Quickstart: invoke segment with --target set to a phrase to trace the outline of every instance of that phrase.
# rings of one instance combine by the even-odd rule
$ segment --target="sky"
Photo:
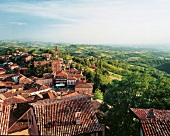
[[[11,39],[28,40],[69,43],[82,44],[170,44],[170,0],[0,0],[0,40]]]

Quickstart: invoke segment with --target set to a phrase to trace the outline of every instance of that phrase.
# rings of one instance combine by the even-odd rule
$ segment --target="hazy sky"
[[[77,43],[100,44],[170,44],[170,0],[0,0],[0,40],[5,39],[29,39],[43,41],[61,42],[70,43]]]

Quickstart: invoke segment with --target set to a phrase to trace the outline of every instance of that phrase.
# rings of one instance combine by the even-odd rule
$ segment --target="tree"
[[[11,48],[10,50],[9,48],[6,52],[7,55],[12,54]]]
[[[100,88],[102,83],[102,77],[100,71],[96,70],[95,73],[94,80],[95,78],[94,83],[94,89]]]
[[[35,73],[38,77],[42,77],[43,73],[44,73],[44,69],[41,65],[39,61],[38,64],[38,66],[36,68]]]
[[[109,90],[104,94],[104,99],[103,99],[105,107],[105,108],[102,109],[104,112],[107,111],[107,113],[104,118],[105,118],[103,123],[110,127],[110,132],[109,130],[108,135],[119,136],[134,135],[138,135],[139,133],[139,123],[133,121],[133,115],[130,111],[130,108],[149,108],[164,109],[168,109],[170,106],[170,98],[169,100],[170,92],[170,81],[167,79],[161,78],[163,79],[157,79],[148,74],[140,74],[136,72],[136,73],[129,75],[125,77],[120,81],[118,81],[114,80],[112,84],[109,86]]]
[[[93,99],[96,100],[96,99],[103,100],[103,92],[100,92],[102,91],[97,88],[95,91]]]

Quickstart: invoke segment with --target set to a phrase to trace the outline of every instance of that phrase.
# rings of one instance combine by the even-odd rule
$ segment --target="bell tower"
[[[56,61],[59,57],[59,53],[58,46],[56,46],[55,51],[55,55]]]

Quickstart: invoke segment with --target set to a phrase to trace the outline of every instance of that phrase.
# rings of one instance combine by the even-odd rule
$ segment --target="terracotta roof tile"
[[[3,106],[3,110],[1,111],[0,112],[0,135],[7,135],[8,134],[8,130],[9,122],[10,112],[11,106],[9,105],[4,105],[2,104],[4,103],[0,103],[1,104],[3,105],[0,106]]]
[[[21,78],[20,76],[19,83],[23,84],[21,83],[26,84],[32,84],[33,82],[33,80],[29,79],[31,78],[28,78],[25,76],[21,74],[20,73]]]
[[[11,67],[15,66],[19,66],[15,63],[11,65]]]
[[[89,97],[83,95],[79,95],[79,96],[70,97],[65,99],[57,100],[59,99],[51,99],[38,101],[35,103],[30,104],[32,105],[35,111],[35,117],[37,121],[38,127],[38,129],[40,133],[40,135],[69,135],[77,135],[81,134],[94,132],[99,131],[101,131],[101,128],[90,100]]]
[[[4,103],[11,104],[17,103],[26,102],[27,100],[23,98],[24,97],[17,95],[19,96],[16,96],[10,97],[4,100]]]
[[[76,84],[75,87],[76,88],[92,88],[94,87],[90,84],[82,82],[80,82]]]
[[[57,76],[68,76],[68,74],[64,71],[63,70],[61,71],[60,72],[55,75]]]
[[[80,94],[76,92],[72,92],[74,93],[71,93],[63,95],[62,96],[61,98],[66,98],[70,97],[77,96]]]
[[[12,89],[16,89],[23,88],[23,84],[17,84],[19,85],[14,85],[13,84]]]
[[[1,74],[0,77],[1,79],[4,78],[15,76],[15,74]]]
[[[9,91],[2,94],[7,98],[11,97],[12,95],[13,97],[13,92],[11,91]]]
[[[0,94],[0,98],[1,100],[5,100],[7,98],[2,94]]]
[[[97,100],[92,100],[92,104],[95,110],[96,109],[97,110],[100,106],[102,102],[103,101]]]
[[[0,82],[0,86],[6,86],[6,83],[4,82]]]
[[[170,110],[165,110],[149,109],[143,109],[131,108],[131,111],[137,116],[140,121],[142,128],[144,136],[169,136],[170,134]]]
[[[71,76],[70,76],[66,79],[69,80],[76,80],[78,78]]]
[[[50,62],[52,61],[35,61],[34,63],[34,67],[36,67],[40,64],[42,66],[48,64],[52,63]]]
[[[19,68],[19,70],[28,70],[28,68]]]
[[[0,74],[3,74],[7,71],[5,69],[1,68],[0,69]]]
[[[8,132],[9,134],[12,133],[20,131],[24,129],[27,129],[29,125],[28,126],[28,121],[22,121],[25,120],[29,120],[27,119],[31,117],[27,115],[30,115],[30,110],[32,110],[28,104],[20,103],[22,104],[17,104],[17,108],[11,112],[10,117],[9,127]]]

